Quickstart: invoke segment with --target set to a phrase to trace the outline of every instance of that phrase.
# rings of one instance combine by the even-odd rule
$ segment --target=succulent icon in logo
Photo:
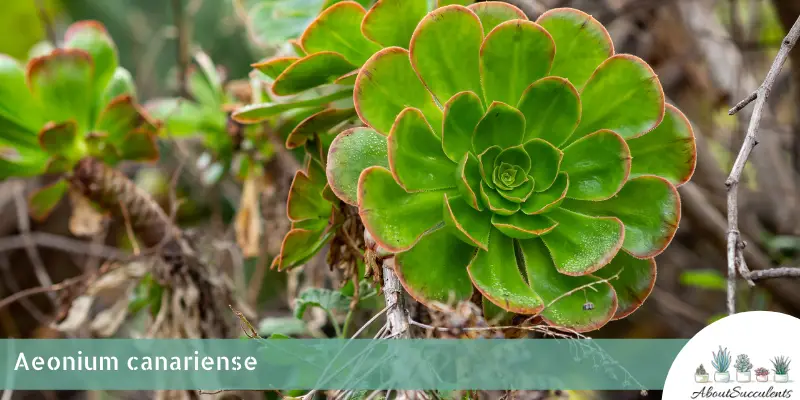
[[[698,383],[705,383],[709,381],[709,375],[702,364],[696,369],[695,376],[695,381]]]
[[[718,352],[712,352],[712,365],[716,371],[714,375],[714,380],[717,382],[730,382],[730,374],[728,370],[731,364],[732,358],[730,353],[727,348],[723,349],[720,345]]]
[[[751,370],[753,366],[747,354],[739,354],[737,357],[734,367],[735,367],[737,374],[737,382],[750,382],[751,378]]]
[[[780,356],[771,360],[775,374],[774,378],[775,382],[783,383],[788,382],[788,378],[789,366],[791,361],[789,357],[784,356]]]
[[[769,374],[769,370],[765,368],[761,367],[755,369],[756,380],[759,382],[767,382],[768,380]]]

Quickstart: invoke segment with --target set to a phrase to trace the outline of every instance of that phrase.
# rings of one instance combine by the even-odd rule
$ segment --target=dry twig
[[[728,191],[727,201],[728,215],[727,250],[728,273],[727,302],[728,314],[735,314],[736,275],[738,269],[745,279],[752,275],[743,264],[743,256],[744,242],[740,240],[740,236],[738,224],[738,185],[747,160],[758,141],[757,136],[766,101],[787,58],[789,53],[800,37],[800,19],[799,17],[783,41],[780,49],[765,79],[755,94],[750,96],[731,110],[732,115],[743,108],[750,101],[755,100],[755,104],[743,145],[735,161],[730,174],[725,183]],[[758,271],[763,274],[773,270]]]
[[[14,197],[17,214],[18,226],[25,244],[25,250],[33,266],[35,275],[42,286],[47,287],[52,286],[53,284],[38,250],[30,238],[30,222],[28,214],[28,203],[24,195],[24,185],[20,184],[17,188],[15,197]],[[52,302],[54,306],[58,306],[54,293],[47,292],[48,296]]]

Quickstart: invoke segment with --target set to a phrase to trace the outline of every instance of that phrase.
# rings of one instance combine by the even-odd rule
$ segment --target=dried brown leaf
[[[260,248],[261,224],[261,219],[259,203],[259,199],[262,186],[259,178],[250,173],[244,184],[239,210],[236,216],[235,227],[237,243],[241,247],[244,257],[253,257],[258,256]]]
[[[72,206],[72,214],[69,221],[69,228],[71,233],[80,237],[87,237],[97,235],[102,229],[103,225],[102,223],[104,218],[103,214],[96,210],[90,201],[76,191],[70,190],[69,195]]]

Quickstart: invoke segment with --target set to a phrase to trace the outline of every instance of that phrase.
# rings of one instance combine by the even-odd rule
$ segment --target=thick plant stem
[[[235,322],[226,308],[235,301],[230,286],[212,269],[198,258],[191,244],[182,237],[179,229],[149,194],[138,187],[122,173],[93,158],[84,158],[76,164],[69,179],[70,184],[88,199],[112,214],[117,219],[129,223],[134,234],[142,244],[157,253],[164,262],[156,264],[152,272],[158,281],[170,289],[170,318],[175,322],[169,334],[181,337],[216,338],[228,338],[234,330]]]
[[[397,276],[394,270],[394,258],[389,258],[384,260],[382,265],[384,286],[383,287],[383,292],[388,308],[387,313],[387,318],[391,333],[395,338],[404,339],[410,338],[409,323],[409,317],[408,312],[403,295],[403,289]]]
[[[136,186],[133,182],[120,172],[95,159],[87,157],[79,161],[73,169],[73,173],[70,179],[71,185],[83,195],[116,217],[128,221],[140,241],[146,246],[150,248],[161,246],[166,250],[181,250],[177,240],[179,231],[174,226],[162,209],[149,194]]]
[[[375,263],[382,269],[383,283],[383,294],[386,302],[387,310],[387,320],[392,338],[406,339],[411,337],[409,329],[409,316],[405,301],[403,294],[403,288],[394,270],[394,258],[386,251],[379,246],[365,229],[364,237],[367,250],[373,254]]]

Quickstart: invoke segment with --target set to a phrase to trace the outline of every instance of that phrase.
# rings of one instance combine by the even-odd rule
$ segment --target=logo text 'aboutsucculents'
[[[742,398],[747,399],[792,399],[798,391],[798,382],[793,377],[791,371],[792,359],[797,357],[792,333],[800,329],[800,319],[784,314],[772,312],[757,311],[737,314],[724,318],[703,329],[685,345],[672,364],[664,386],[664,399]],[[775,336],[768,341],[762,340],[763,331],[775,332]],[[753,330],[752,326],[759,326],[760,330]]]

